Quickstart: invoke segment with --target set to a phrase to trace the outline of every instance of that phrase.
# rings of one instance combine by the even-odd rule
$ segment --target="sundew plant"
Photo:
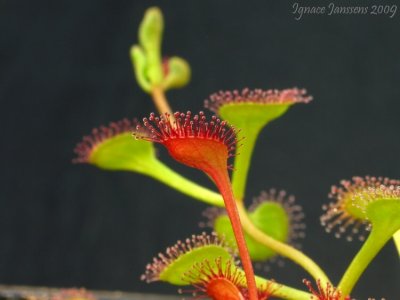
[[[205,213],[208,233],[200,231],[171,246],[154,258],[144,269],[141,279],[150,283],[158,281],[177,286],[183,297],[196,299],[209,298],[218,300],[229,299],[263,300],[272,298],[298,300],[333,300],[354,299],[352,291],[365,269],[388,241],[393,239],[400,255],[400,181],[383,177],[357,176],[333,186],[329,194],[333,202],[323,205],[323,213],[320,220],[326,231],[349,240],[357,238],[364,243],[338,282],[332,282],[327,272],[305,253],[299,250],[299,240],[305,235],[304,216],[301,206],[295,202],[294,197],[273,189],[261,192],[252,205],[246,207],[245,200],[247,180],[252,154],[261,130],[271,122],[281,117],[294,105],[305,105],[313,100],[304,88],[272,89],[248,89],[221,91],[211,94],[204,104],[205,111],[191,112],[189,107],[185,112],[173,112],[165,94],[170,89],[183,87],[190,81],[191,71],[189,63],[182,58],[174,56],[166,58],[162,57],[161,46],[164,24],[162,12],[156,7],[147,10],[140,25],[137,44],[129,50],[137,82],[143,91],[147,93],[154,102],[157,112],[139,119],[126,119],[95,129],[76,146],[74,162],[90,164],[105,170],[121,170],[142,173],[194,199],[205,202],[211,206]],[[253,267],[255,263],[273,261],[278,255],[294,262],[308,273],[308,278],[299,278],[304,284],[304,289],[298,289],[276,281],[256,275]],[[217,192],[197,184],[163,163],[156,155],[156,149],[159,145],[165,147],[171,157],[182,164],[205,173],[215,185]]]

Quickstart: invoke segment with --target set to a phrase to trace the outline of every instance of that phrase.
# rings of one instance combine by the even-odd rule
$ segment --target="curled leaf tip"
[[[164,68],[164,77],[162,83],[163,90],[167,90],[175,88],[179,88],[183,87],[189,83],[191,75],[190,65],[187,61],[179,57],[166,58],[163,64]]]
[[[152,7],[146,10],[143,20],[140,24],[138,33],[139,39],[139,43],[131,48],[130,55],[137,81],[139,85],[145,92],[150,93],[155,89],[161,89],[164,91],[174,88],[180,88],[184,86],[190,81],[191,73],[190,67],[187,61],[179,57],[174,56],[170,58],[163,58],[162,49],[161,50],[164,27],[164,21],[162,11],[157,7]]]

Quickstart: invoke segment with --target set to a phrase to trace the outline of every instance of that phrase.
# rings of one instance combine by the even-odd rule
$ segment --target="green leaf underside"
[[[249,216],[255,226],[271,237],[282,242],[286,242],[289,237],[289,218],[284,208],[279,203],[273,202],[265,202],[258,206],[254,212],[249,213]],[[276,253],[267,247],[261,244],[256,241],[245,232],[245,237],[252,260],[257,261],[264,261],[276,255]],[[229,219],[226,215],[221,215],[215,220],[214,229],[220,236],[224,236],[227,241],[232,247],[236,247],[234,236],[231,227]]]
[[[240,128],[244,125],[253,126],[258,129],[260,129],[268,123],[284,114],[293,103],[277,104],[266,103],[248,102],[238,102],[236,103],[229,103],[222,105],[219,109],[219,114],[223,119],[228,121],[231,124],[239,128]]]
[[[156,159],[154,147],[150,142],[133,138],[130,132],[119,134],[100,143],[94,147],[90,156],[89,161],[100,168],[111,170],[128,170],[143,173],[148,171],[148,169]]]
[[[400,199],[380,199],[382,200],[377,200],[369,204],[366,208],[366,215],[373,225],[378,227],[387,228],[388,232],[393,232],[389,235],[393,235],[396,231],[400,229]]]
[[[245,197],[245,193],[247,181],[247,175],[249,171],[253,151],[259,134],[263,127],[273,120],[283,115],[293,103],[279,103],[275,104],[271,103],[247,102],[229,102],[220,106],[218,113],[221,117],[235,127],[239,129],[237,136],[238,140],[245,139],[240,143],[244,144],[236,150],[240,155],[235,156],[234,169],[232,176],[232,186],[236,198],[240,201]]]
[[[187,285],[189,284],[187,280],[183,280],[182,277],[184,274],[193,269],[193,265],[197,263],[202,263],[207,259],[211,264],[217,259],[221,259],[223,268],[229,260],[230,262],[233,258],[229,251],[225,247],[217,245],[206,245],[191,250],[183,254],[164,269],[159,276],[160,280],[176,285]]]

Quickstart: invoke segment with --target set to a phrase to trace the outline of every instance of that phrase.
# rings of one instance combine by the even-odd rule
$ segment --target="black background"
[[[198,111],[209,94],[220,89],[251,87],[269,88],[306,87],[315,99],[310,105],[298,105],[265,129],[257,145],[248,184],[247,201],[264,189],[271,187],[284,188],[295,195],[305,209],[308,229],[303,248],[337,282],[361,244],[337,240],[324,232],[318,221],[331,184],[354,175],[381,175],[399,178],[399,124],[400,12],[392,19],[385,16],[305,16],[297,22],[291,12],[294,1],[168,1],[113,1],[109,0],[51,1],[0,0],[0,88],[2,136],[1,152],[0,209],[0,283],[63,286],[85,286],[89,288],[175,292],[175,288],[160,284],[147,285],[138,280],[146,265],[156,253],[178,240],[201,231],[197,226],[204,204],[195,201],[148,178],[131,173],[101,171],[89,165],[71,165],[74,145],[94,127],[127,117],[142,117],[155,110],[149,97],[140,90],[135,82],[128,54],[129,47],[137,41],[137,29],[146,7],[159,4],[165,14],[166,28],[163,48],[165,55],[179,55],[191,62],[193,77],[188,87],[167,94],[174,109]],[[361,278],[353,297],[365,300],[368,296],[398,299],[400,274],[398,256],[391,241]],[[309,276],[288,261],[283,269],[273,265],[268,277],[302,288],[301,279]],[[175,164],[161,149],[161,159],[200,183],[213,187],[201,173]],[[335,1],[343,5],[395,4],[394,1]],[[303,5],[328,5],[329,1],[299,1]]]

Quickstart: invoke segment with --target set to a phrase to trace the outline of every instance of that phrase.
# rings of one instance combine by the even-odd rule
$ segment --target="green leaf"
[[[372,224],[373,227],[386,228],[388,234],[394,235],[396,231],[400,230],[400,199],[382,199],[380,200],[376,200],[368,205],[366,207],[366,215]]]
[[[271,121],[283,115],[293,103],[275,104],[269,104],[246,102],[240,102],[236,103],[232,103],[221,106],[219,110],[219,114],[223,119],[227,121],[231,124],[239,128],[246,127],[251,127],[256,128],[259,130],[265,126]]]
[[[235,156],[234,169],[232,176],[232,185],[235,197],[240,201],[244,198],[247,180],[247,176],[250,168],[252,154],[259,134],[262,128],[275,119],[283,115],[293,103],[277,104],[268,104],[248,102],[235,102],[221,106],[219,110],[219,115],[235,127],[241,129],[238,133],[238,140],[244,138],[241,147],[239,147],[237,151],[240,155]]]
[[[285,242],[289,239],[289,229],[290,220],[285,210],[279,203],[273,202],[264,202],[257,207],[255,211],[249,213],[249,217],[256,227],[265,233],[278,241]],[[261,244],[256,241],[245,232],[245,237],[250,255],[253,261],[265,261],[275,256],[277,254],[267,247]],[[214,229],[220,236],[225,236],[225,239],[229,242],[232,247],[236,247],[236,245],[229,219],[226,215],[221,215],[215,220]]]
[[[193,266],[197,263],[202,263],[206,260],[212,262],[217,259],[221,259],[223,265],[232,260],[232,256],[228,250],[225,247],[217,245],[206,245],[191,250],[181,255],[175,260],[171,263],[161,272],[159,277],[161,281],[164,281],[176,285],[186,285],[189,283],[182,279],[183,274],[191,270]]]
[[[89,158],[89,162],[100,168],[110,170],[127,170],[142,173],[147,173],[157,159],[154,150],[153,144],[143,140],[137,140],[132,137],[132,133],[126,132],[114,136],[104,140],[93,148],[92,152]]]

